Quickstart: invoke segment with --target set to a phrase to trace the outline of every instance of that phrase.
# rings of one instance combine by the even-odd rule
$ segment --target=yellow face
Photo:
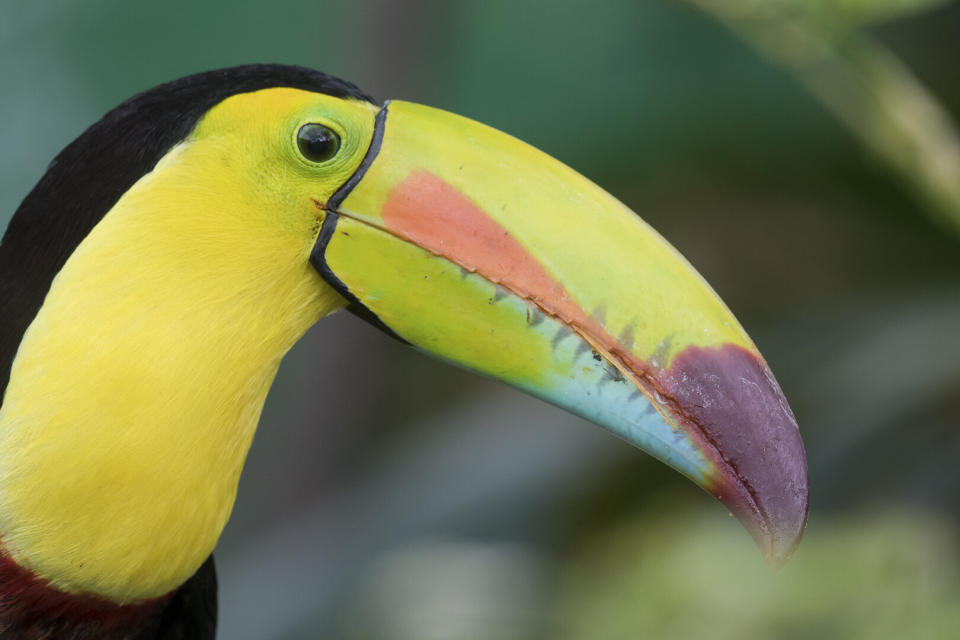
[[[190,146],[204,145],[202,175],[207,187],[215,187],[218,176],[233,189],[243,180],[252,195],[260,198],[266,224],[273,226],[280,221],[302,220],[307,213],[316,218],[316,202],[322,204],[350,178],[362,161],[372,139],[377,106],[366,102],[349,100],[288,88],[276,88],[230,97],[215,107],[203,118],[187,141]],[[313,124],[333,130],[339,139],[339,145],[325,158],[311,159],[302,139]],[[196,183],[196,176],[188,175],[192,183]],[[299,235],[301,243],[308,240]]]
[[[323,204],[359,167],[373,135],[376,106],[285,87],[232,96],[209,111],[186,141],[178,145],[126,193],[79,246],[54,281],[45,303],[26,333],[16,357],[0,415],[0,541],[17,562],[65,591],[94,593],[123,603],[161,596],[186,580],[211,552],[231,510],[240,473],[264,399],[282,356],[311,324],[345,303],[309,265],[309,256],[324,216]],[[313,140],[316,162],[305,156],[304,125],[339,137],[339,148],[327,160],[323,139]]]

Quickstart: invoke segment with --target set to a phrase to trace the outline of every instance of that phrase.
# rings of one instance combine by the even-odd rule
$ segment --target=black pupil
[[[340,148],[340,138],[333,130],[321,124],[312,123],[301,126],[297,136],[298,146],[303,156],[316,163],[324,162],[332,158]]]

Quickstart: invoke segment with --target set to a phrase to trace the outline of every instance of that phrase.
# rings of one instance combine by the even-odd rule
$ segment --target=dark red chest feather
[[[193,577],[177,590],[166,596],[138,604],[120,605],[94,596],[66,594],[54,588],[4,555],[0,555],[0,638],[21,640],[103,640],[192,639],[201,640],[214,638],[216,622],[216,578],[212,555]]]

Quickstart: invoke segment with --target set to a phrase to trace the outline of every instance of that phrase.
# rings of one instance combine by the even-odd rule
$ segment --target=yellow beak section
[[[707,284],[669,244],[624,205],[570,168],[508,135],[456,115],[395,100],[380,111],[375,139],[358,174],[327,203],[327,214],[312,260],[320,272],[368,318],[424,351],[501,380],[587,418],[669,464],[724,502],[749,530],[768,558],[778,563],[790,555],[799,541],[806,521],[808,488],[804,450],[794,417],[768,367],[743,329]]]

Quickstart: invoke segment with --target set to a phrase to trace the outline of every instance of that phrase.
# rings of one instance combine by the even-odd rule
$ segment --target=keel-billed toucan
[[[585,417],[669,464],[723,502],[743,522],[767,557],[779,563],[793,552],[805,527],[808,489],[803,447],[793,414],[761,355],[724,304],[684,259],[632,211],[570,168],[514,138],[462,117],[405,101],[377,104],[351,84],[302,67],[255,65],[197,74],[152,89],[123,102],[64,149],[15,213],[0,246],[0,629],[7,638],[212,638],[216,615],[216,587],[211,554],[231,511],[239,476],[269,387],[285,353],[314,322],[344,307],[420,350],[500,380]]]

